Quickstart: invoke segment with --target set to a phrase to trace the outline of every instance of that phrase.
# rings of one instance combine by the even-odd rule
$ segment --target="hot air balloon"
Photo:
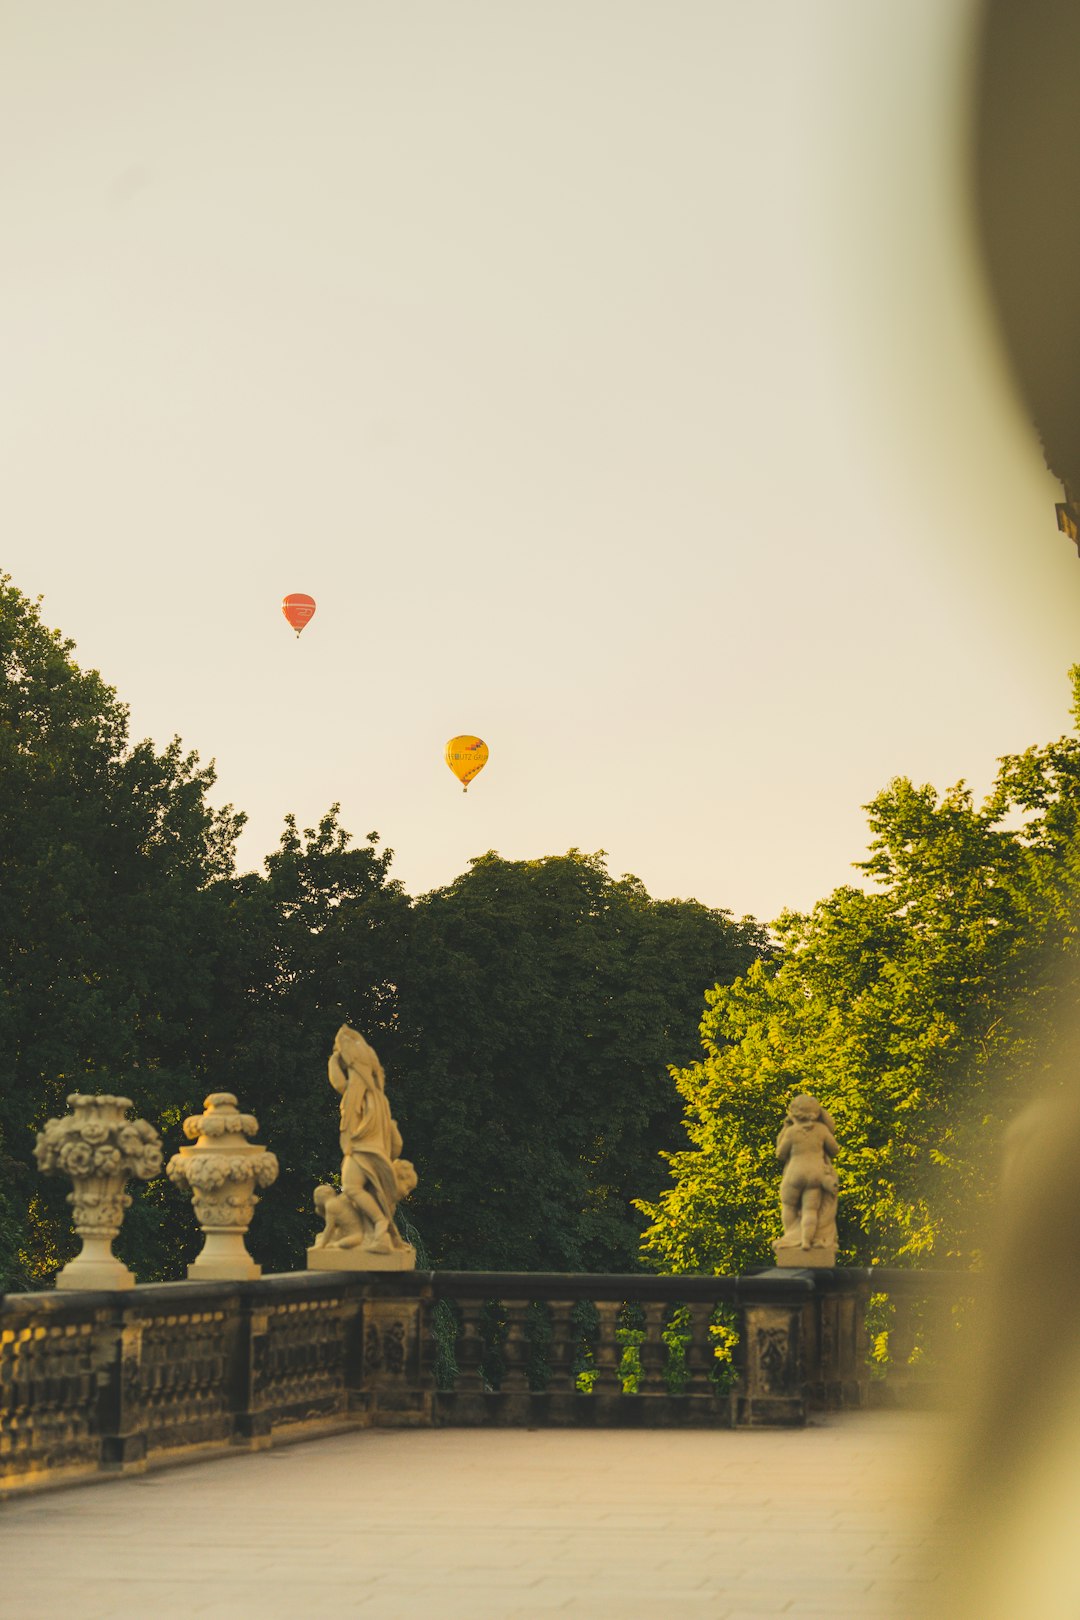
[[[316,610],[315,600],[309,595],[302,593],[292,593],[284,597],[282,604],[282,612],[290,626],[295,630],[297,638]]]
[[[470,782],[486,764],[489,756],[488,746],[480,739],[470,735],[461,735],[453,738],[447,743],[445,753],[446,764],[463,784],[463,791],[467,791]]]

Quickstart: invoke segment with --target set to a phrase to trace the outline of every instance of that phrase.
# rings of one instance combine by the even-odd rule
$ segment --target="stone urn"
[[[195,1215],[205,1235],[204,1247],[188,1268],[188,1278],[208,1280],[247,1280],[260,1276],[261,1269],[249,1255],[244,1240],[258,1200],[254,1188],[272,1185],[279,1173],[275,1155],[245,1139],[258,1131],[257,1121],[252,1115],[239,1113],[235,1095],[215,1092],[204,1100],[204,1114],[186,1119],[183,1131],[195,1144],[181,1148],[169,1161],[166,1168],[170,1180],[192,1193]]]
[[[73,1209],[75,1229],[82,1239],[81,1252],[56,1275],[57,1289],[126,1289],[134,1286],[135,1277],[111,1251],[132,1198],[123,1191],[128,1178],[151,1179],[161,1171],[162,1147],[158,1133],[147,1121],[126,1118],[132,1100],[120,1096],[71,1093],[66,1099],[73,1113],[60,1119],[49,1119],[37,1136],[34,1156],[42,1173],[66,1175],[74,1182],[67,1200]]]

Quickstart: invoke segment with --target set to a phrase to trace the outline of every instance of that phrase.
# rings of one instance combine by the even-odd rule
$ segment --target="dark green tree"
[[[399,1021],[389,1051],[394,1105],[421,1180],[408,1209],[437,1264],[452,1267],[595,1270],[636,1268],[641,1223],[629,1201],[650,1180],[660,1181],[659,1149],[672,1141],[679,1117],[664,1065],[672,1053],[692,1053],[703,986],[733,979],[767,948],[760,928],[692,901],[654,902],[637,879],[610,877],[602,854],[570,853],[533,861],[508,861],[488,852],[452,884],[415,901],[399,984]]]
[[[9,1285],[30,1285],[47,1275],[73,1246],[62,1184],[41,1180],[32,1169],[33,1134],[47,1116],[63,1112],[68,1091],[91,1090],[125,1093],[153,1120],[196,1089],[191,1031],[205,1022],[214,997],[215,951],[222,911],[215,886],[232,870],[233,848],[242,817],[206,802],[215,775],[175,741],[159,754],[148,741],[128,746],[128,711],[96,672],[80,670],[72,658],[73,644],[42,624],[38,607],[0,575],[0,1133],[8,1207],[0,1247]],[[152,1268],[163,1261],[156,1220],[140,1196],[124,1231],[127,1248]]]

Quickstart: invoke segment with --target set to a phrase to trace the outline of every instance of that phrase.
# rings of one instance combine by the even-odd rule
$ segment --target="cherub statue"
[[[835,1263],[836,1237],[835,1217],[839,1184],[831,1162],[839,1152],[832,1117],[813,1097],[802,1093],[793,1098],[776,1143],[776,1157],[785,1165],[780,1186],[784,1233],[773,1245],[778,1265],[829,1265]]]
[[[316,1236],[313,1247],[318,1248],[330,1247],[345,1249],[358,1247],[363,1244],[366,1235],[366,1228],[351,1200],[329,1184],[320,1184],[314,1190],[314,1203],[316,1211],[325,1222],[324,1229]]]
[[[399,1198],[403,1198],[413,1191],[418,1183],[418,1178],[414,1167],[410,1161],[398,1158],[393,1161],[393,1169]]]
[[[385,1094],[385,1076],[376,1053],[360,1033],[344,1024],[338,1031],[328,1065],[329,1081],[340,1097],[341,1193],[324,1184],[315,1190],[315,1204],[326,1225],[309,1251],[309,1265],[324,1267],[331,1262],[324,1251],[354,1250],[350,1266],[409,1270],[415,1263],[415,1252],[398,1231],[393,1219],[399,1200],[414,1189],[418,1181],[412,1164],[401,1157],[402,1139]]]

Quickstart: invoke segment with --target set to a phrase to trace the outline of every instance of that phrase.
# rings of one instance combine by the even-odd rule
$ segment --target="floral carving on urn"
[[[276,1155],[244,1139],[259,1129],[254,1116],[239,1112],[235,1095],[215,1092],[204,1100],[204,1114],[187,1118],[182,1129],[195,1145],[183,1148],[168,1161],[167,1174],[175,1184],[192,1192],[195,1215],[205,1235],[204,1247],[188,1268],[189,1278],[248,1279],[260,1276],[261,1269],[248,1254],[244,1239],[259,1200],[254,1189],[270,1186],[279,1175]]]
[[[69,1176],[74,1186],[67,1198],[73,1209],[75,1229],[82,1239],[82,1251],[57,1274],[56,1288],[125,1289],[134,1286],[135,1276],[111,1251],[131,1199],[123,1189],[131,1177],[148,1180],[161,1172],[162,1146],[158,1132],[146,1121],[126,1118],[132,1100],[121,1096],[72,1093],[66,1098],[73,1114],[48,1121],[38,1134],[34,1154],[41,1173]]]

